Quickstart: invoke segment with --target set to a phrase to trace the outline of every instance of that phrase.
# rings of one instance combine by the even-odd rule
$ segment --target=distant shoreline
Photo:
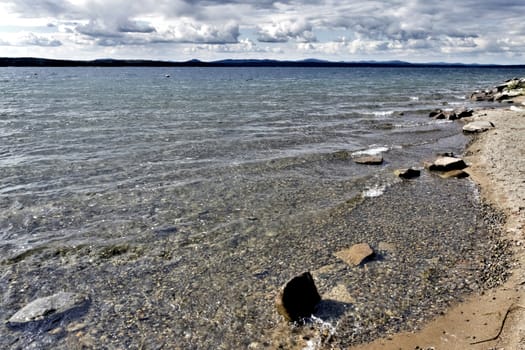
[[[28,57],[0,57],[0,67],[271,67],[336,68],[369,67],[404,68],[474,68],[525,69],[525,64],[521,65],[474,64],[450,63],[413,63],[401,61],[372,61],[340,62],[317,60],[310,59],[306,60],[288,61],[260,59],[233,59],[205,62],[207,61],[193,60],[179,62],[173,61],[110,59],[82,60],[70,60],[52,59]]]

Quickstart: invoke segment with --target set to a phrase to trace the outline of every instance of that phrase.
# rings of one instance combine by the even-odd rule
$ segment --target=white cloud
[[[317,40],[313,33],[311,24],[304,20],[287,20],[279,20],[269,24],[263,25],[258,29],[258,40],[262,42],[286,42],[292,39],[301,42],[313,42]]]
[[[49,50],[62,58],[83,56],[100,57],[128,55],[161,59],[183,57],[193,50],[201,53],[208,52],[211,59],[227,58],[231,55],[290,58],[304,58],[319,55],[326,59],[396,59],[402,57],[423,62],[430,57],[460,62],[464,57],[470,61],[501,63],[520,63],[525,51],[525,3],[521,0],[503,0],[499,2],[488,0],[448,0],[429,2],[417,0],[357,0],[353,1],[325,0],[170,0],[3,0],[0,4],[0,42],[3,46],[3,55],[20,54],[25,46],[27,54],[32,54],[35,47]]]

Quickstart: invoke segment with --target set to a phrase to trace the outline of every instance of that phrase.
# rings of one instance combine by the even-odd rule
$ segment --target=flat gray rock
[[[494,127],[494,126],[491,122],[487,121],[474,121],[464,125],[462,129],[464,133],[475,133],[484,132]]]
[[[360,164],[375,165],[379,165],[383,163],[383,159],[382,155],[363,155],[365,156],[361,156],[355,157],[353,158],[354,162]]]
[[[444,171],[457,170],[461,170],[467,167],[466,163],[460,158],[451,157],[447,156],[440,156],[432,163],[424,165],[431,171]]]
[[[81,310],[87,306],[89,302],[89,298],[87,296],[80,294],[64,292],[60,292],[50,296],[37,299],[31,302],[18,311],[7,321],[7,325],[11,327],[23,327],[32,324],[39,324],[52,323],[70,313]]]

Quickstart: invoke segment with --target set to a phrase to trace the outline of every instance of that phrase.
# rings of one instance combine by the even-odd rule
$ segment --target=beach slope
[[[506,215],[504,237],[510,241],[514,251],[514,260],[511,277],[504,285],[479,295],[472,295],[462,302],[448,310],[425,326],[422,330],[411,333],[403,333],[351,348],[360,350],[381,349],[475,349],[525,349],[525,271],[525,97],[515,98],[511,108],[480,110],[465,122],[481,120],[492,122],[495,127],[487,132],[473,136],[473,140],[466,152],[466,159],[470,166],[468,171],[471,177],[479,186],[482,199]]]

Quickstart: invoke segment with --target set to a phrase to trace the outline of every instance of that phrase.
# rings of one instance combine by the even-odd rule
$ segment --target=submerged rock
[[[356,244],[349,248],[334,253],[334,255],[342,260],[346,263],[350,265],[357,266],[363,263],[366,259],[371,257],[374,255],[374,251],[369,244],[365,243],[359,243],[361,244]]]
[[[438,175],[443,179],[456,178],[465,178],[469,176],[470,175],[466,172],[462,170],[452,170],[444,172]]]
[[[354,162],[360,164],[375,165],[379,165],[383,163],[383,156],[381,155],[368,155],[364,156],[360,156],[353,158]]]
[[[415,178],[420,176],[420,170],[415,169],[411,168],[401,168],[403,169],[398,169],[394,171],[394,174],[399,177],[405,179],[410,179]]]
[[[348,160],[351,156],[350,152],[349,152],[345,150],[338,150],[340,151],[333,152],[331,155],[332,158],[338,160]]]
[[[484,132],[494,127],[494,124],[489,121],[474,121],[464,125],[462,129],[464,133],[477,133]]]
[[[310,272],[306,272],[291,279],[278,294],[275,301],[278,312],[282,315],[289,321],[299,321],[304,318],[309,317],[314,313],[317,305],[321,300],[320,296],[315,285],[313,278]]]
[[[31,302],[18,311],[7,321],[7,325],[12,328],[21,328],[27,326],[31,326],[42,327],[46,329],[51,329],[60,320],[66,316],[69,316],[76,312],[79,312],[86,308],[89,302],[89,298],[85,295],[66,292],[60,292],[50,296],[37,299]]]

